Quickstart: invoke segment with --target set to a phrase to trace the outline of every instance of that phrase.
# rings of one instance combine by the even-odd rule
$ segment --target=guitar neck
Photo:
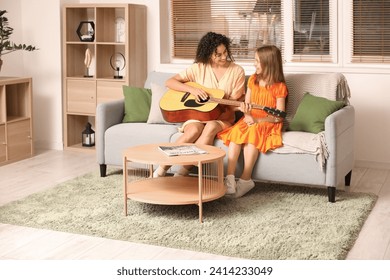
[[[285,118],[286,116],[286,112],[273,108],[268,107],[255,104],[251,104],[252,106],[252,108],[264,110],[266,112],[273,115],[273,116]],[[221,104],[227,105],[240,106],[240,101],[225,99],[210,97],[209,101]]]
[[[241,101],[231,100],[227,99],[215,98],[210,96],[209,102],[213,102],[225,105],[240,106]],[[259,109],[263,109],[266,107],[259,105],[255,104],[251,104],[252,106],[252,108]]]

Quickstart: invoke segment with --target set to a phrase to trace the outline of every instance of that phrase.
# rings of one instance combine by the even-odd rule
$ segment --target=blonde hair
[[[275,83],[281,82],[285,82],[285,79],[283,71],[282,57],[279,48],[273,45],[268,45],[257,48],[256,52],[259,58],[262,70],[263,73],[257,74],[256,81],[257,83],[261,80],[265,81],[266,86],[270,86]]]

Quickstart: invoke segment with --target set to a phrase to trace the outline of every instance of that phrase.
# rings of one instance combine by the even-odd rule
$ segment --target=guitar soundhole
[[[194,108],[199,107],[204,105],[204,104],[196,102],[196,100],[190,99],[192,100],[188,100],[184,102],[184,104],[186,107],[190,107]]]

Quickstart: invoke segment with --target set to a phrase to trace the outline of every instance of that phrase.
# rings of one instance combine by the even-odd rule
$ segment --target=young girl
[[[265,153],[269,150],[282,146],[282,142],[281,131],[283,123],[283,118],[270,115],[264,111],[259,109],[253,109],[251,104],[256,104],[285,111],[285,99],[287,95],[287,89],[283,72],[281,53],[277,47],[273,46],[264,46],[256,49],[254,66],[257,72],[249,78],[245,101],[240,106],[240,110],[245,114],[235,125],[224,130],[218,133],[217,137],[223,140],[224,144],[228,146],[228,160],[227,175],[225,179],[225,184],[227,188],[227,193],[237,197],[241,197],[253,188],[255,184],[251,178],[253,169],[260,152]],[[241,149],[243,150],[244,162],[244,168],[240,179],[236,182],[234,175],[235,173],[236,165]]]

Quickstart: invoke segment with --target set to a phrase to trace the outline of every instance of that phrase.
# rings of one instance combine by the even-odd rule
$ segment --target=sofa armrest
[[[325,137],[329,153],[329,158],[327,159],[326,170],[326,185],[335,187],[343,181],[348,173],[352,170],[354,163],[354,134],[355,112],[352,106],[349,105],[329,115],[325,121]]]
[[[96,109],[96,148],[97,160],[99,164],[105,164],[104,151],[104,144],[105,146],[104,139],[105,131],[110,127],[114,125],[122,122],[124,114],[124,99],[120,99],[122,100],[117,100],[99,104]]]

